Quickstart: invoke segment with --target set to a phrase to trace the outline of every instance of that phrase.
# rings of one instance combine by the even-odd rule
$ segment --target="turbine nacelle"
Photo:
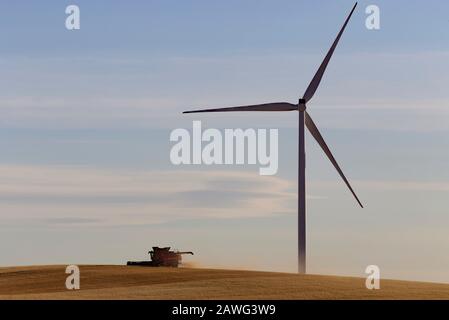
[[[306,100],[304,99],[299,99],[298,104],[298,111],[302,112],[306,111]]]

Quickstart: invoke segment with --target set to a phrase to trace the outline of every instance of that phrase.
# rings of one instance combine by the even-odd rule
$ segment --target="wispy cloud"
[[[449,181],[442,182],[424,181],[401,181],[373,180],[365,180],[363,181],[353,180],[353,184],[360,188],[368,190],[386,191],[391,190],[414,191],[436,191],[449,192]],[[341,184],[340,181],[310,181],[309,186],[316,188],[341,188]]]
[[[176,220],[206,218],[240,218],[269,216],[275,214],[284,214],[293,212],[295,194],[292,190],[292,182],[276,177],[263,177],[256,174],[241,172],[189,171],[166,171],[108,170],[83,167],[60,167],[1,165],[0,170],[0,218],[3,222],[32,223],[89,224],[115,225],[164,223]]]
[[[68,127],[72,128],[148,126],[170,128],[189,118],[179,116],[183,109],[198,107],[216,107],[281,100],[295,102],[308,83],[321,59],[322,53],[276,52],[264,54],[243,54],[208,56],[164,56],[136,57],[127,62],[123,57],[105,57],[100,67],[94,58],[78,59],[70,71],[69,79],[64,68],[66,64],[62,57],[55,68],[54,61],[31,59],[23,70],[24,59],[10,61],[3,80],[9,87],[0,96],[1,123],[6,126],[33,127]],[[449,52],[444,51],[411,53],[403,52],[394,53],[368,52],[340,53],[326,76],[318,98],[311,103],[310,111],[324,114],[321,127],[363,129],[412,130],[416,131],[449,130],[449,114],[447,110],[449,99],[445,85],[449,81],[448,74],[439,71],[447,68]],[[274,115],[276,126],[285,127],[295,126],[295,118]],[[219,126],[228,123],[230,116],[238,122],[247,123],[249,116],[241,115],[220,115]],[[260,123],[274,125],[272,119],[262,115],[250,115]],[[120,68],[125,63],[133,64],[134,68]],[[37,90],[36,83],[46,83],[45,87]],[[92,82],[93,77],[95,84],[90,87],[86,86],[86,81]],[[203,116],[208,119],[215,119],[213,115]]]
[[[69,166],[0,165],[0,218],[3,223],[37,224],[130,225],[162,223],[188,219],[218,219],[258,217],[265,217],[280,214],[294,214],[296,210],[296,182],[276,177],[265,177],[250,172],[228,171],[159,171],[98,169],[89,167]],[[352,181],[360,189],[385,191],[390,190],[449,191],[449,182],[395,181]],[[333,188],[341,188],[339,181],[310,181],[309,185],[311,192]],[[327,198],[316,194],[310,194],[308,200],[322,200]]]

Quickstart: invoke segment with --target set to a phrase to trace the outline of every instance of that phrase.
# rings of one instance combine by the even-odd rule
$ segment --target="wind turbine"
[[[306,193],[305,170],[305,125],[311,134],[318,143],[333,165],[360,206],[364,208],[331,152],[314,122],[306,110],[306,105],[314,95],[320,83],[327,66],[338,43],[357,5],[356,2],[324,59],[306,90],[302,98],[299,99],[298,104],[293,104],[285,102],[281,102],[244,106],[186,111],[182,113],[219,112],[242,111],[298,111],[299,119],[298,142],[298,273],[306,273]]]

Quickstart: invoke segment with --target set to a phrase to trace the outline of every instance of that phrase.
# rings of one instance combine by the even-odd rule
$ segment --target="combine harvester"
[[[193,252],[188,252],[170,251],[170,247],[165,247],[161,248],[157,247],[153,247],[153,250],[149,252],[152,261],[128,261],[127,264],[129,266],[137,266],[160,267],[178,267],[182,262],[182,254],[189,254],[193,255]]]

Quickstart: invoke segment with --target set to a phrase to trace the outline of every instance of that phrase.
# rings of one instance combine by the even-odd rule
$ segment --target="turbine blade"
[[[220,112],[243,111],[287,111],[298,110],[298,106],[296,105],[284,102],[279,102],[277,103],[271,103],[255,105],[232,107],[223,108],[209,109],[186,111],[182,113],[190,113],[211,112]]]
[[[303,99],[307,102],[312,98],[318,87],[320,83],[327,66],[338,43],[340,38],[344,31],[357,5],[357,1],[351,11],[340,31],[337,36],[328,52],[319,68],[313,78],[306,90],[304,94]]]
[[[363,208],[363,206],[359,199],[352,188],[349,182],[346,178],[338,164],[327,145],[324,139],[309,114],[305,111],[305,123],[308,129],[312,135],[318,143],[322,149],[336,169],[343,180],[361,207]]]

